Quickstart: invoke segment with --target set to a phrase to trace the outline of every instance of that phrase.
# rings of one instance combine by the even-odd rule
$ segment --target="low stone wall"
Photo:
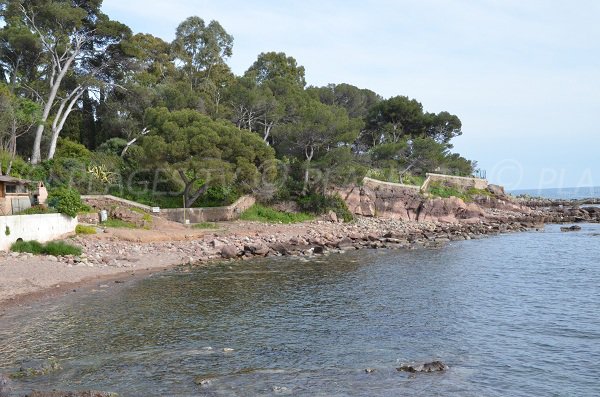
[[[68,216],[60,214],[38,214],[34,215],[0,216],[0,250],[8,250],[13,243],[20,239],[25,241],[30,240],[35,240],[41,242],[45,242],[57,239],[74,233],[78,222],[77,218],[72,218]]]
[[[151,213],[152,207],[136,202],[111,195],[83,195],[80,197],[84,200],[97,200],[102,199],[111,200],[125,205],[139,208]]]
[[[484,179],[472,177],[465,177],[446,175],[441,174],[427,173],[426,176],[428,176],[421,187],[421,191],[426,192],[432,182],[437,182],[448,183],[454,186],[467,189],[472,188],[483,190],[488,187],[488,181]]]
[[[181,223],[185,223],[185,221],[192,223],[228,221],[234,220],[239,218],[240,214],[255,204],[255,199],[250,196],[243,196],[234,203],[228,206],[218,207],[189,208],[165,209],[161,209],[159,215],[169,220]]]
[[[380,186],[387,186],[389,187],[403,189],[403,188],[408,189],[419,190],[422,188],[417,185],[412,185],[395,183],[382,181],[374,179],[367,177],[363,177],[363,185],[372,188],[377,188]]]

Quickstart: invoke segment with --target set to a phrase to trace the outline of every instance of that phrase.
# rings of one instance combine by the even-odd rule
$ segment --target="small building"
[[[9,176],[0,175],[0,215],[13,215],[29,208],[33,205],[44,204],[48,196],[46,188],[42,182],[34,182]],[[37,183],[37,190],[32,191],[31,186]]]

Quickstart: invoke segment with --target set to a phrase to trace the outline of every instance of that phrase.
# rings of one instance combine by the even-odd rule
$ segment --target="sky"
[[[454,150],[478,163],[490,182],[504,185],[508,190],[595,186],[600,184],[600,2],[593,0],[560,1],[550,0],[434,0],[314,1],[168,0],[103,0],[103,11],[112,18],[126,24],[136,33],[148,33],[172,42],[177,26],[189,16],[199,16],[207,22],[217,20],[234,38],[233,56],[227,62],[237,76],[243,73],[263,51],[283,51],[305,67],[307,84],[317,86],[333,83],[346,83],[372,90],[386,98],[402,94],[417,99],[430,112],[448,111],[461,118],[463,135],[454,140]]]

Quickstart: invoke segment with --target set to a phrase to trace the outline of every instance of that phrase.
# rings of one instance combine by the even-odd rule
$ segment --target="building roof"
[[[0,175],[0,182],[8,183],[23,184],[27,184],[32,182],[29,180],[21,179],[9,176],[4,175]]]

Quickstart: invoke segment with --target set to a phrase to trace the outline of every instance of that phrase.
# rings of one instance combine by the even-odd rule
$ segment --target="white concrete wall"
[[[34,240],[41,242],[47,242],[74,233],[78,220],[62,214],[37,214],[34,215],[0,216],[0,250],[8,250],[12,244],[20,238],[25,241]],[[9,230],[9,234],[7,236],[7,230]]]

